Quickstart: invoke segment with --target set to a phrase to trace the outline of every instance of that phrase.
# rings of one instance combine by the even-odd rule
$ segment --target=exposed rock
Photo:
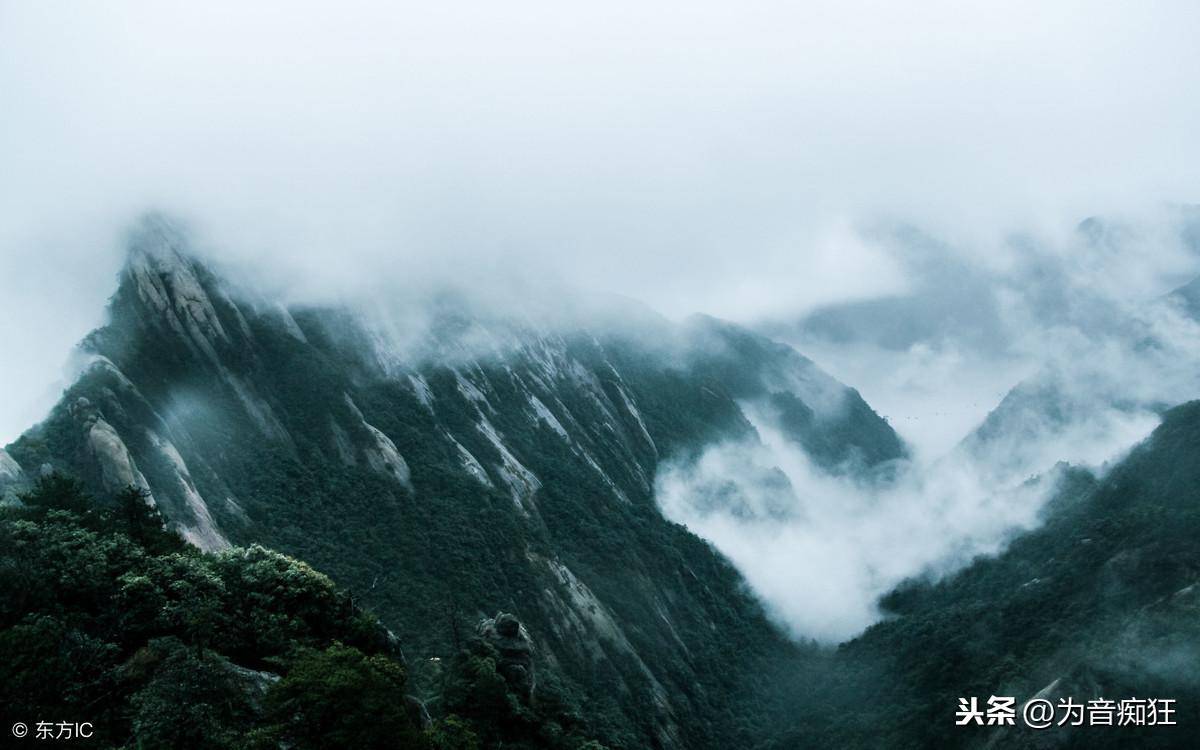
[[[411,489],[410,470],[391,439],[387,437],[384,433],[368,423],[362,423],[375,441],[375,447],[364,450],[369,465],[378,473],[391,474],[399,483]]]
[[[738,666],[720,654],[765,641],[766,622],[729,576],[709,574],[705,545],[664,553],[655,542],[667,528],[651,511],[658,456],[750,429],[726,382],[758,379],[765,364],[734,355],[706,368],[697,366],[664,335],[662,345],[615,331],[600,341],[582,329],[566,336],[506,317],[475,322],[470,308],[450,304],[446,321],[408,332],[406,322],[366,317],[349,308],[297,310],[249,300],[187,255],[186,243],[152,220],[136,241],[107,326],[90,339],[96,363],[68,400],[85,393],[95,404],[54,411],[51,434],[81,438],[19,453],[30,476],[42,460],[75,472],[93,489],[151,482],[164,516],[201,546],[219,541],[218,519],[245,541],[278,535],[270,523],[289,523],[288,534],[310,534],[323,552],[342,539],[364,540],[339,549],[354,585],[372,585],[368,573],[424,554],[423,570],[506,561],[495,581],[496,601],[521,601],[523,616],[538,623],[537,666],[541,678],[557,667],[589,697],[612,700],[615,732],[629,734],[631,746],[696,747],[698,716],[718,695],[699,693],[712,675]],[[480,634],[498,650],[505,679],[526,699],[534,695],[534,646],[516,618],[502,614],[482,624]],[[364,489],[399,495],[391,481],[422,484],[406,503],[376,503],[365,519],[341,503],[325,502],[330,491],[341,491],[344,466],[385,476]],[[580,567],[578,578],[558,557],[589,559],[609,549],[612,538],[630,546],[621,573],[630,586],[618,597],[601,584],[606,571]],[[468,523],[499,524],[482,535],[443,538],[430,520],[452,501]],[[527,534],[501,535],[511,522],[534,524],[551,509],[555,528],[530,555]],[[697,634],[744,615],[747,627],[720,634],[729,649],[705,649]],[[393,585],[373,595],[392,607],[405,588]],[[460,582],[444,575],[434,582],[458,601]],[[653,640],[663,645],[644,660],[635,649]],[[238,509],[234,497],[244,498],[250,515]],[[579,524],[563,524],[567,512],[578,516]]]
[[[423,731],[429,728],[432,723],[432,719],[424,702],[412,695],[405,695],[405,708],[410,720]]]
[[[504,678],[511,689],[527,702],[531,700],[536,684],[533,660],[534,645],[527,631],[514,615],[506,613],[498,613],[495,618],[487,619],[480,623],[477,630],[479,636],[494,647],[499,655],[497,670]]]
[[[353,445],[347,433],[336,420],[336,418],[330,417],[330,423],[332,434],[332,443],[343,465],[348,466],[356,466],[358,462]]]
[[[495,413],[486,396],[479,387],[456,369],[454,370],[458,391],[463,397],[480,409],[481,413],[485,409],[490,412]]]
[[[368,435],[372,445],[364,448],[363,452],[368,464],[375,472],[390,475],[407,488],[411,489],[411,472],[406,462],[399,452],[394,443],[387,435],[366,421],[361,411],[348,394],[344,394],[345,403]]]
[[[447,432],[446,437],[456,448],[461,464],[466,471],[481,484],[488,488],[493,488],[494,485],[483,466],[470,451],[465,448],[460,442]]]
[[[530,394],[526,394],[533,412],[533,419],[544,423],[565,441],[570,443],[571,439],[566,430],[557,418],[550,410],[536,395]]]
[[[229,662],[228,669],[242,684],[246,690],[246,694],[255,710],[261,710],[263,701],[270,688],[281,679],[280,675],[272,672],[255,670],[235,664]]]
[[[176,484],[176,491],[183,499],[194,520],[191,524],[179,523],[179,531],[186,540],[204,551],[214,551],[231,547],[230,543],[218,529],[206,502],[199,492],[184,460],[173,443],[148,428],[146,432],[149,439],[167,461],[172,470]]]
[[[4,502],[9,498],[15,495],[24,477],[24,473],[18,463],[4,450],[0,448],[0,502]]]
[[[272,308],[272,312],[283,326],[287,333],[299,342],[305,344],[309,343],[307,337],[296,321],[287,307],[281,303],[276,303]]]
[[[214,282],[203,266],[190,257],[188,243],[182,231],[165,217],[153,214],[144,217],[130,238],[130,253],[124,272],[139,304],[139,316],[153,326],[170,331],[196,355],[213,366],[242,403],[247,413],[264,434],[294,449],[293,441],[270,405],[257,391],[255,387],[231,370],[222,356],[231,346],[248,344],[251,352],[255,341],[245,316],[221,284]],[[304,338],[301,332],[284,309],[286,327],[292,336]]]
[[[434,397],[433,393],[426,379],[418,373],[407,375],[409,383],[412,387],[415,396],[425,409],[431,413],[434,411],[433,405]]]
[[[545,558],[527,551],[528,558],[533,562],[545,565],[561,586],[544,589],[542,593],[550,611],[557,615],[559,635],[566,641],[583,644],[594,660],[608,659],[604,644],[622,653],[635,664],[650,685],[650,697],[658,726],[656,731],[664,747],[681,746],[682,740],[668,693],[654,673],[643,660],[608,607],[565,565],[558,560]]]
[[[516,458],[504,443],[499,433],[487,418],[482,416],[480,421],[476,426],[479,432],[486,437],[501,457],[502,464],[494,467],[510,490],[515,506],[528,515],[530,510],[537,510],[533,500],[536,493],[541,487],[541,481]]]
[[[1073,744],[1073,740],[1078,741],[1077,730],[1069,724],[1056,724],[1038,731],[1028,731],[1027,727],[1020,726],[1021,720],[1017,719],[1017,726],[995,728],[986,737],[968,746],[988,750],[1049,750]],[[1064,699],[1085,701],[1093,697],[1100,697],[1091,691],[1095,687],[1062,678],[1056,678],[1030,697],[1016,699],[1019,712],[1029,700],[1048,700],[1055,704]]]
[[[115,429],[105,421],[97,408],[87,398],[79,397],[70,407],[70,413],[80,426],[84,434],[88,453],[98,469],[104,489],[111,492],[117,492],[131,486],[144,490],[149,496],[150,488],[144,476],[138,468],[128,448]]]
[[[20,480],[23,476],[23,472],[19,464],[4,450],[0,447],[0,487]]]
[[[640,437],[648,446],[656,457],[658,456],[658,449],[648,430],[643,418],[637,407],[623,386],[617,386],[616,391],[621,398],[622,404],[627,412],[637,425]],[[614,373],[617,371],[610,365]]]
[[[178,335],[192,348],[201,353],[214,364],[220,366],[220,361],[215,346],[218,342],[229,342],[229,337],[205,288],[200,281],[195,264],[180,252],[183,240],[177,229],[166,219],[156,216],[147,216],[131,238],[131,250],[126,272],[132,281],[140,301],[156,315],[157,320]]]
[[[254,387],[231,373],[222,365],[218,364],[217,368],[223,379],[230,387],[260,431],[269,438],[289,446],[294,450],[294,443],[290,435],[274,412],[270,404],[257,393]]]

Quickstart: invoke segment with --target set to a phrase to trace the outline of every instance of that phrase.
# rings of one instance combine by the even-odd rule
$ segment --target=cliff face
[[[24,472],[19,464],[4,450],[0,448],[0,499],[4,498],[14,489],[19,485],[24,478]]]
[[[111,303],[111,321],[81,345],[90,362],[49,418],[0,454],[0,471],[46,464],[78,475],[100,492],[131,484],[147,489],[172,526],[203,550],[259,541],[303,558],[361,594],[418,656],[446,653],[452,622],[502,610],[513,612],[536,634],[545,664],[581,686],[612,718],[614,735],[639,745],[674,747],[729,746],[749,739],[729,719],[729,706],[749,694],[747,678],[755,659],[787,648],[746,593],[739,575],[705,543],[661,517],[653,500],[654,477],[659,461],[753,431],[741,408],[748,402],[774,410],[784,430],[830,471],[869,471],[904,456],[904,448],[890,428],[859,397],[792,350],[719,321],[700,318],[679,326],[657,319],[619,326],[556,328],[475,315],[451,304],[434,311],[421,348],[401,347],[385,325],[344,309],[287,309],[266,300],[244,301],[188,253],[185,239],[164,220],[151,218],[133,236],[128,262]]]

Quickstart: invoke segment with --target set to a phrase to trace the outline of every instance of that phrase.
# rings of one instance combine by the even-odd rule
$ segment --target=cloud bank
[[[758,434],[757,439],[711,446],[696,459],[684,459],[667,466],[657,477],[657,497],[664,514],[706,538],[734,562],[777,619],[796,636],[834,643],[854,636],[883,615],[876,607],[877,599],[908,577],[937,577],[961,568],[977,556],[997,553],[1013,535],[1040,524],[1039,512],[1053,495],[1064,461],[1101,475],[1159,424],[1161,410],[1200,397],[1200,327],[1196,307],[1184,293],[1131,304],[1126,286],[1093,283],[1057,283],[1059,313],[1042,310],[1009,346],[1033,368],[967,435],[942,454],[923,449],[889,481],[879,482],[820,470],[773,423],[769,411],[745,405]],[[960,407],[968,389],[917,403],[946,410]],[[1028,311],[1027,301],[1012,304],[1010,312]],[[1071,272],[1070,279],[1082,282],[1088,274]],[[913,351],[899,347],[898,356]]]
[[[1161,302],[1165,295],[1195,279],[1200,270],[1200,209],[1184,206],[1165,206],[1139,214],[1088,219],[1059,233],[998,235],[989,241],[956,243],[907,225],[890,224],[865,230],[903,269],[909,288],[899,293],[824,305],[806,315],[778,317],[759,322],[764,332],[790,342],[854,386],[928,459],[944,453],[974,428],[1014,384],[1042,370],[1069,371],[1091,361],[1088,381],[1125,374],[1120,387],[1133,393],[1153,389],[1171,392],[1172,403],[1198,395],[1188,390],[1193,380],[1177,370],[1191,366],[1187,316]],[[1159,346],[1138,349],[1153,331]],[[1117,398],[1115,384],[1105,398]],[[1153,368],[1140,361],[1153,358]]]
[[[0,340],[6,351],[0,433],[10,437],[31,420],[68,347],[94,323],[120,260],[120,229],[149,206],[184,215],[209,232],[213,254],[305,297],[352,294],[379,277],[469,273],[496,280],[496,270],[537,284],[558,280],[639,298],[672,315],[698,310],[744,320],[784,316],[832,303],[910,289],[909,267],[860,230],[863,221],[896,217],[964,242],[982,263],[991,241],[1015,229],[1057,231],[1087,214],[1195,198],[1200,175],[1178,166],[1197,162],[1199,48],[1193,42],[1200,9],[1186,1],[1135,5],[1074,2],[783,2],[606,3],[585,8],[532,0],[499,5],[485,3],[129,2],[105,5],[8,0],[0,12]]]

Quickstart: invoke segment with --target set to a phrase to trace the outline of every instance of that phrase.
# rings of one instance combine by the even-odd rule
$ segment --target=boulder
[[[499,613],[493,618],[484,620],[479,625],[477,631],[479,636],[495,648],[499,656],[497,671],[503,676],[511,690],[527,702],[531,702],[536,682],[533,661],[534,645],[527,631],[514,615],[506,613]]]

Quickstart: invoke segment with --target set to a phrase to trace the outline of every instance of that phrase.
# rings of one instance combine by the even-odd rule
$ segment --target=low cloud
[[[694,461],[672,465],[660,471],[656,494],[664,514],[709,540],[739,568],[770,610],[796,637],[835,643],[853,636],[880,618],[875,601],[904,578],[931,570],[949,569],[976,554],[994,552],[1012,531],[1033,526],[1048,488],[1043,484],[1000,492],[963,460],[944,461],[923,470],[907,470],[896,483],[884,487],[858,483],[849,478],[831,476],[813,465],[804,453],[760,417],[753,420],[761,441],[712,446]],[[774,470],[783,475],[766,482]]]
[[[907,225],[864,229],[901,267],[909,287],[905,293],[826,305],[808,315],[759,321],[762,331],[791,343],[855,388],[919,451],[931,459],[951,449],[989,413],[1014,384],[1036,375],[1088,381],[1075,389],[1085,394],[1102,387],[1105,398],[1176,403],[1197,396],[1191,374],[1195,321],[1178,307],[1162,303],[1165,295],[1200,274],[1200,211],[1186,207],[1160,207],[1151,210],[1062,225],[1059,231],[996,236],[957,243]]]
[[[200,250],[238,280],[288,302],[381,304],[393,344],[422,339],[431,291],[449,283],[486,307],[564,289],[624,294],[675,318],[697,311],[762,325],[862,392],[918,450],[912,467],[889,488],[865,487],[819,473],[758,418],[762,443],[712,447],[696,465],[676,465],[661,474],[662,507],[718,544],[797,633],[837,640],[873,621],[875,596],[905,575],[957,564],[1035,521],[1046,487],[1022,488],[1021,481],[1063,459],[1101,466],[1153,427],[1159,407],[1196,396],[1195,323],[1179,311],[1147,304],[1197,273],[1196,237],[1156,211],[1200,196],[1198,157],[1200,48],[1193,39],[1200,6],[1183,0],[1142,6],[1075,2],[779,2],[666,4],[614,2],[584,8],[535,0],[497,6],[475,3],[122,3],[117,7],[50,1],[0,4],[0,300],[0,443],[16,437],[55,402],[70,347],[101,320],[123,256],[122,233],[140,213],[157,208],[193,221]],[[974,456],[953,449],[1022,379],[1054,388],[1065,419],[1022,409]],[[739,512],[696,504],[719,481]],[[1134,219],[1075,225],[1092,214]]]
[[[482,3],[130,2],[107,6],[51,1],[0,4],[0,204],[0,342],[5,347],[0,433],[10,438],[29,423],[70,346],[97,322],[121,260],[120,231],[151,207],[183,215],[207,232],[214,255],[303,299],[361,296],[377,279],[435,275],[478,278],[484,288],[507,276],[626,294],[673,316],[699,311],[740,320],[799,315],[818,306],[914,291],[913,269],[861,226],[885,219],[911,222],[968,251],[967,265],[994,266],[991,244],[1014,231],[1056,231],[1086,215],[1196,199],[1200,176],[1177,165],[1196,162],[1200,110],[1195,2],[1166,2],[1134,7],[1076,2],[885,2],[605,3],[584,7],[530,0],[495,7]]]
[[[962,451],[930,465],[908,465],[894,482],[880,485],[828,474],[812,464],[804,453],[759,415],[753,420],[760,440],[714,445],[697,458],[668,465],[657,475],[657,499],[665,515],[710,541],[738,567],[774,617],[796,637],[834,643],[856,635],[882,616],[876,605],[879,597],[910,576],[940,576],[955,570],[979,555],[996,554],[1015,533],[1037,526],[1041,507],[1054,492],[1058,473],[1051,471],[1033,481],[1016,482]],[[1141,438],[1156,424],[1152,419],[1131,422],[1125,440]]]
[[[1086,274],[1063,274],[1056,283],[1058,313],[1043,310],[1025,318],[1028,327],[999,350],[982,353],[991,360],[1014,363],[986,387],[1003,387],[1010,376],[1021,381],[1001,400],[982,403],[979,388],[945,388],[964,372],[977,373],[984,369],[962,358],[970,344],[943,339],[939,352],[920,342],[892,353],[911,365],[882,374],[897,386],[898,402],[911,409],[951,411],[969,400],[978,418],[959,420],[956,430],[929,440],[929,431],[906,420],[892,420],[902,434],[918,434],[928,440],[892,482],[870,482],[822,471],[771,421],[770,412],[745,404],[759,439],[712,446],[697,459],[677,462],[660,471],[657,496],[664,513],[709,540],[738,566],[775,616],[798,637],[834,642],[853,636],[881,617],[875,602],[908,576],[943,576],[981,555],[997,553],[1015,533],[1037,526],[1042,505],[1053,495],[1059,461],[1103,473],[1157,426],[1163,409],[1200,397],[1200,326],[1186,302],[1171,295],[1136,301],[1146,288],[1081,283]],[[879,343],[827,343],[823,354],[832,359],[858,345],[864,366],[880,367],[888,350]],[[1033,311],[1028,301],[1006,302],[1006,315]]]

